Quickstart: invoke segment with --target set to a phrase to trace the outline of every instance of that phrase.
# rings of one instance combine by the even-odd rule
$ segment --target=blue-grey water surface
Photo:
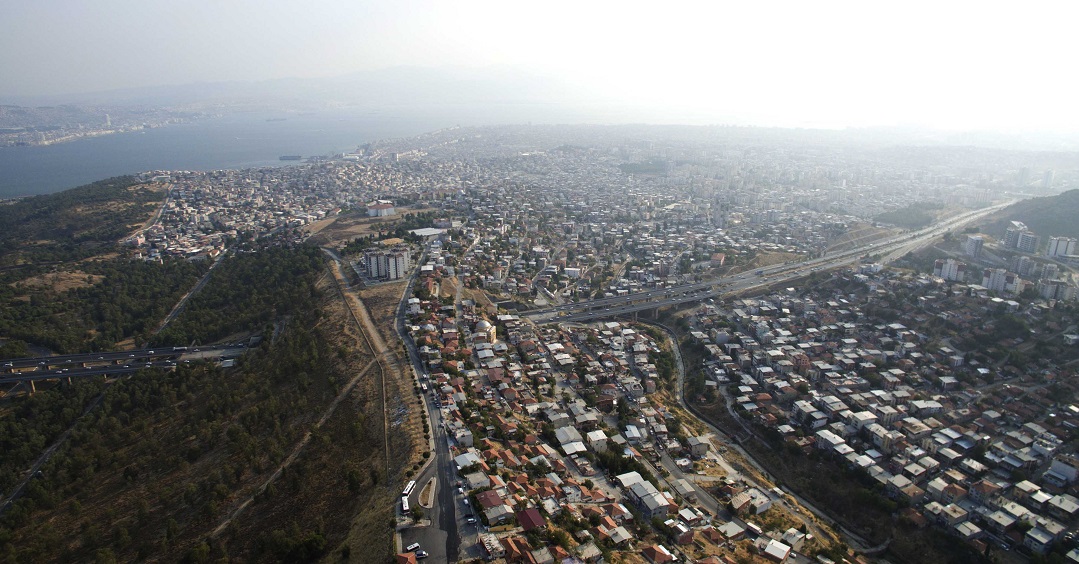
[[[385,139],[411,136],[456,125],[487,125],[515,118],[516,111],[491,112],[478,109],[437,109],[329,110],[303,114],[254,112],[161,127],[135,132],[102,136],[46,146],[0,148],[0,199],[56,192],[110,177],[153,170],[212,170],[295,164],[278,160],[283,155],[313,156],[352,151],[364,143]]]

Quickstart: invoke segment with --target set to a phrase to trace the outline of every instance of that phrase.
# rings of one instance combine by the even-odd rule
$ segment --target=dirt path
[[[341,391],[331,403],[320,418],[295,446],[289,455],[266,481],[249,497],[244,501],[221,523],[213,531],[209,537],[215,538],[225,531],[230,524],[237,518],[242,515],[259,494],[265,492],[267,488],[283,474],[284,470],[290,466],[298,457],[309,442],[314,432],[321,428],[334,412],[343,399],[347,397],[363,377],[367,375],[377,361],[371,360]]]
[[[340,295],[348,307],[350,314],[363,335],[378,367],[378,387],[381,393],[381,407],[384,429],[385,475],[388,479],[383,482],[389,485],[391,475],[389,433],[390,428],[386,387],[386,376],[387,362],[392,370],[399,370],[396,357],[386,344],[372,319],[370,314],[362,300],[358,298],[341,269],[340,263],[332,260],[330,268]]]
[[[40,469],[59,449],[67,440],[80,421],[100,404],[105,397],[108,387],[120,379],[116,378],[108,381],[101,392],[86,408],[80,417],[75,420],[57,439],[54,443],[47,448],[32,465],[23,480],[14,487],[10,496],[0,506],[0,515],[4,514],[22,495],[25,488],[31,480],[35,479],[37,473]]]
[[[375,357],[354,376],[333,401],[316,424],[304,436],[285,460],[256,492],[237,507],[230,516],[217,526],[211,534],[211,539],[218,536],[251,505],[255,497],[281,476],[283,472],[299,455],[309,442],[313,432],[319,429],[329,418],[343,399],[353,390],[360,380],[373,371],[378,375],[378,386],[381,391],[381,407],[384,428],[385,476],[390,477],[389,446],[389,427],[385,381],[385,370],[384,359],[394,359],[393,354],[387,346],[379,333],[362,301],[356,297],[343,274],[339,262],[331,261],[330,268],[339,294],[366,342],[367,347]],[[390,484],[391,480],[385,480],[384,484]]]
[[[201,290],[208,282],[213,272],[222,261],[228,253],[226,249],[216,258],[208,270],[192,288],[179,301],[156,329],[154,330],[153,335],[156,335],[166,328],[183,310],[190,298]]]

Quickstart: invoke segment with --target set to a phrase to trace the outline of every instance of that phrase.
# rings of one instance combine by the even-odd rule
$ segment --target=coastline
[[[173,120],[166,124],[180,127],[155,126],[133,131],[122,131],[114,126],[108,134],[82,132],[76,136],[45,144],[0,147],[0,201],[19,197],[55,193],[111,177],[157,170],[229,170],[258,167],[280,167],[299,163],[279,160],[282,155],[328,155],[350,151],[366,143],[387,139],[407,137],[442,128],[455,122],[438,113],[390,117],[354,112],[333,111],[301,116],[291,113],[286,121],[266,121],[271,117],[279,117],[281,112],[257,112],[228,114],[207,119]]]
[[[136,125],[98,129],[91,129],[63,132],[63,135],[39,140],[24,140],[2,139],[20,134],[10,133],[0,134],[0,148],[37,147],[43,147],[117,134],[142,132],[147,130],[179,124],[190,123],[195,120],[177,119],[158,123],[145,123]],[[25,135],[28,133],[23,131],[20,135]]]

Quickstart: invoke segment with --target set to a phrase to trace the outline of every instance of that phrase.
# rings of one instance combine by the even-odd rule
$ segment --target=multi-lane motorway
[[[990,207],[965,213],[919,230],[898,235],[850,250],[834,253],[815,259],[766,267],[757,270],[706,282],[653,290],[628,295],[597,299],[530,311],[522,314],[536,321],[580,322],[632,313],[670,305],[675,305],[748,290],[806,276],[818,271],[849,265],[868,255],[880,255],[883,261],[893,260],[909,251],[925,245],[949,231],[955,230],[1013,204],[1013,200]]]
[[[75,377],[114,375],[130,373],[147,368],[174,368],[178,362],[189,360],[230,358],[240,355],[246,349],[241,346],[226,345],[192,347],[169,347],[113,352],[103,352],[3,360],[0,364],[0,383],[30,382]]]

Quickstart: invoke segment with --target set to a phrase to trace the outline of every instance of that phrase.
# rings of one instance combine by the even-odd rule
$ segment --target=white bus
[[[403,491],[402,496],[407,498],[411,494],[414,489],[417,483],[413,480],[408,483]]]
[[[401,504],[402,514],[406,514],[410,512],[408,497],[403,495],[401,498]]]

